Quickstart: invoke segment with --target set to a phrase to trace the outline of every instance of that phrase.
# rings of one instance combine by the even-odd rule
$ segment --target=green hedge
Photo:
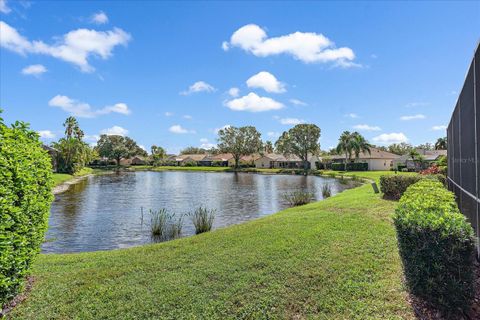
[[[432,179],[424,179],[408,188],[400,200],[394,216],[394,221],[397,233],[400,255],[402,259],[407,285],[412,293],[428,302],[444,312],[451,312],[460,309],[466,309],[470,306],[474,293],[474,254],[475,250],[473,229],[464,216],[459,212],[453,193],[444,188],[441,183]]]
[[[368,163],[347,163],[347,171],[368,171]],[[345,169],[345,164],[341,163],[332,163],[330,166],[331,170],[340,171],[344,171]]]
[[[36,133],[30,130],[27,125],[18,122],[8,128],[0,117],[0,255],[0,306],[4,305],[7,301],[16,295],[22,284],[24,277],[28,272],[34,258],[39,251],[40,245],[44,239],[44,234],[47,228],[48,217],[53,196],[51,190],[53,185],[51,160],[46,151],[44,151]]]
[[[419,175],[385,175],[380,177],[380,188],[386,199],[399,200],[404,193],[408,187],[422,179],[423,177]]]

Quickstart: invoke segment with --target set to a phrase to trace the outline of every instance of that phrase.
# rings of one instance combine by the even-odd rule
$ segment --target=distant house
[[[299,169],[303,169],[303,162],[298,156],[294,155],[285,155],[273,153],[269,153],[259,157],[254,160],[255,166],[257,168],[276,168]],[[316,169],[318,164],[321,160],[318,156],[309,154],[307,158],[308,160],[308,169]]]
[[[399,165],[404,166],[411,170],[420,170],[429,167],[433,162],[438,160],[442,156],[447,156],[447,150],[437,150],[415,149],[422,158],[422,162],[418,161],[413,161],[409,154],[403,155],[396,159],[394,163],[394,167],[398,167]]]
[[[147,162],[147,158],[140,156],[136,156],[131,159],[131,165],[146,165],[148,161]]]
[[[229,153],[224,153],[226,154],[208,155],[200,161],[199,160],[199,165],[202,166],[223,166],[225,167],[230,165],[230,161],[233,159],[233,155]]]
[[[394,161],[401,156],[388,152],[375,148],[370,148],[370,153],[366,152],[363,152],[359,154],[358,158],[353,157],[347,161],[350,163],[368,163],[368,170],[372,171],[376,171],[389,170],[393,167]],[[337,163],[345,163],[345,155],[332,155],[331,158],[332,162]]]
[[[201,161],[205,159],[208,156],[205,154],[187,154],[183,155],[179,155],[175,157],[175,162],[180,166],[184,166],[190,163],[194,164],[195,165],[200,165]]]
[[[55,172],[57,171],[57,160],[58,150],[49,146],[45,145],[42,145],[42,148],[47,151],[51,159],[52,167],[52,171]]]

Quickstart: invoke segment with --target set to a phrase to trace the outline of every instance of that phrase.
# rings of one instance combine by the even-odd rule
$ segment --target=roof
[[[400,158],[400,156],[392,153],[375,148],[371,147],[373,148],[370,148],[370,153],[366,152],[363,152],[359,154],[358,159],[395,159]],[[345,159],[345,155],[333,155],[332,154],[331,159]],[[351,156],[354,157],[354,155]]]
[[[423,160],[431,161],[438,160],[436,159],[440,156],[447,156],[447,150],[434,150],[416,149],[416,151],[425,159]],[[398,158],[398,160],[406,161],[407,160],[411,160],[411,156],[409,154],[405,154]]]
[[[262,157],[260,154],[251,154],[253,155],[250,155],[242,156],[241,159],[243,161],[249,162],[247,161],[254,161]]]
[[[208,157],[212,160],[210,161],[227,161],[233,158],[233,155],[230,153],[222,153],[224,154],[211,155]]]
[[[191,160],[196,161],[200,161],[204,159],[207,155],[205,154],[183,154],[185,155],[181,155],[177,156],[175,160],[178,161]]]
[[[272,161],[280,161],[285,162],[292,161],[296,162],[301,161],[301,159],[295,155],[285,155],[279,154],[272,153],[268,154],[264,154],[263,157],[257,158],[256,160],[260,159],[264,157],[269,159]]]
[[[58,150],[52,147],[42,144],[42,148],[47,151],[50,152],[58,152]]]

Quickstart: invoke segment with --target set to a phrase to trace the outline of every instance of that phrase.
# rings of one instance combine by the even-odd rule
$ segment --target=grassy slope
[[[105,172],[105,170],[99,169],[94,169],[86,167],[85,167],[73,175],[69,174],[59,173],[54,173],[53,176],[54,181],[55,185],[56,186],[67,181],[76,178],[74,177],[79,177],[95,173]]]
[[[61,255],[41,255],[34,268],[35,284],[27,300],[15,308],[10,317],[17,319],[61,319],[70,318],[93,319],[126,319],[235,318],[319,318],[323,319],[414,318],[405,298],[406,294],[401,283],[401,268],[396,245],[395,232],[389,218],[396,203],[379,199],[368,184],[356,189],[349,190],[327,200],[287,210],[261,219],[200,235],[164,243],[116,251]],[[381,173],[366,173],[369,178],[377,179]]]

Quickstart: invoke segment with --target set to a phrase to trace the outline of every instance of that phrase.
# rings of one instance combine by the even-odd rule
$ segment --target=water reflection
[[[328,183],[332,186],[332,195],[348,187],[338,183],[336,179],[308,176],[264,175],[241,173],[173,172],[135,172],[133,173],[119,173],[108,175],[93,176],[71,187],[68,191],[57,196],[52,206],[47,241],[42,245],[43,252],[73,252],[103,250],[127,247],[152,242],[149,225],[150,219],[148,209],[166,208],[169,212],[178,215],[191,213],[196,207],[203,206],[217,210],[213,228],[217,228],[243,222],[273,213],[288,207],[283,197],[285,193],[300,190],[311,192],[317,201],[322,199],[321,191],[323,184]],[[195,230],[189,218],[185,216],[182,232],[183,236],[195,234]],[[141,207],[144,208],[142,225],[141,218]]]

